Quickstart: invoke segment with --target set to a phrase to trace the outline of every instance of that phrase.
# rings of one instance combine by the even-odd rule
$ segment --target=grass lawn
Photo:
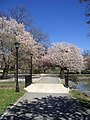
[[[71,90],[71,95],[75,98],[79,100],[81,102],[88,103],[90,106],[90,97],[76,90]]]
[[[13,103],[17,100],[22,96],[23,96],[25,92],[23,88],[24,88],[24,82],[19,82],[20,90],[20,92],[15,92],[15,82],[0,82],[0,114],[2,114],[6,109],[9,105]]]

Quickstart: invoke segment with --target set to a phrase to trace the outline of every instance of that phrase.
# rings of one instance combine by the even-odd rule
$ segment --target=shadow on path
[[[7,115],[3,117],[3,120],[90,120],[90,105],[82,103],[72,98],[69,98],[65,96],[66,97],[60,97],[62,96],[56,97],[54,95],[54,97],[50,95],[50,96],[40,98],[42,99],[36,98],[34,98],[34,101],[28,102],[29,101],[25,100],[24,101],[19,103],[19,105],[12,106],[14,107],[8,111],[10,111]]]

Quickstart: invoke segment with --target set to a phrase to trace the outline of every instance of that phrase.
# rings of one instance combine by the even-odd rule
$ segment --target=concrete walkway
[[[46,77],[43,76],[38,82],[39,83],[32,84],[26,88],[24,89],[28,92],[33,93],[58,93],[65,94],[69,93],[69,88],[64,87],[64,85],[63,84],[59,82],[59,78],[57,77],[51,77],[53,76],[48,77],[50,76]]]
[[[28,92],[35,93],[63,93],[64,94],[69,93],[69,88],[65,88],[62,84],[33,84],[24,89]]]

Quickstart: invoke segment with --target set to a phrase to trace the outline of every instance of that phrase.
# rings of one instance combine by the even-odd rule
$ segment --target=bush
[[[84,74],[90,74],[90,70],[85,70],[80,73]]]
[[[40,69],[34,69],[33,72],[35,74],[39,74],[40,73]]]

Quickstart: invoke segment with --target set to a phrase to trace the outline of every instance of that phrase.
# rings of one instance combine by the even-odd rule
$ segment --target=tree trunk
[[[64,77],[64,68],[61,67],[60,72],[60,76],[62,80]]]
[[[69,70],[67,70],[67,72],[65,76],[65,86],[68,87],[68,83],[69,75]]]
[[[38,71],[40,75],[41,71],[41,67],[39,66],[38,69],[40,71]]]
[[[3,68],[3,72],[1,78],[4,79],[8,78],[8,75],[9,65],[5,65],[4,70]]]
[[[14,66],[14,76],[16,82],[16,63]]]
[[[46,68],[44,68],[44,75],[46,71]]]

